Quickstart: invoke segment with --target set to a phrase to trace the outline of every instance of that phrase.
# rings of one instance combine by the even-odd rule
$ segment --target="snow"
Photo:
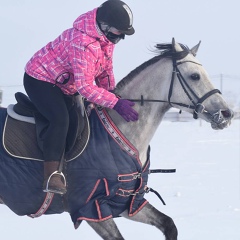
[[[180,240],[210,240],[214,239],[223,240],[229,239],[234,240],[240,240],[240,151],[239,147],[240,135],[240,120],[234,120],[229,128],[217,131],[212,129],[208,123],[199,120],[188,122],[175,122],[163,121],[155,135],[151,143],[151,168],[177,168],[177,173],[161,174],[151,174],[149,177],[149,186],[160,193],[167,205],[164,207],[155,194],[151,193],[146,194],[146,198],[159,210],[173,218],[178,228]],[[7,240],[16,238],[27,240],[33,239],[38,240],[45,238],[94,240],[101,239],[84,221],[78,230],[74,230],[70,217],[67,213],[59,215],[43,216],[37,219],[31,219],[25,216],[21,217],[15,215],[5,206],[0,206],[1,216],[0,220],[1,230],[1,239]],[[123,218],[117,218],[116,222],[125,239],[137,238],[138,240],[155,239],[164,239],[162,233],[154,227],[130,221]]]

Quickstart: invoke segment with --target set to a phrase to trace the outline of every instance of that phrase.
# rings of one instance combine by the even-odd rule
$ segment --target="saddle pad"
[[[5,122],[3,136],[3,145],[5,149],[8,154],[14,157],[19,158],[30,160],[44,161],[42,152],[38,146],[36,132],[36,128],[35,124],[24,122],[14,119],[8,115],[7,116]],[[85,127],[81,135],[81,139],[77,139],[73,149],[65,154],[66,161],[71,161],[78,157],[84,150],[88,142],[90,133],[89,132],[89,123],[86,113],[84,119],[85,123]]]

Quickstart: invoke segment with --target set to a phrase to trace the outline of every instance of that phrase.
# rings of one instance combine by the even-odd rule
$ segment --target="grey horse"
[[[128,99],[136,103],[134,107],[139,112],[139,121],[127,123],[116,112],[110,109],[103,109],[118,129],[118,130],[138,153],[138,165],[142,167],[146,166],[149,156],[148,151],[150,142],[153,137],[165,114],[172,107],[189,112],[195,119],[200,118],[210,123],[213,129],[223,129],[229,125],[233,117],[233,113],[224,100],[219,90],[213,87],[205,70],[202,65],[196,58],[196,54],[199,47],[200,43],[191,49],[184,45],[177,43],[173,40],[171,44],[157,44],[156,49],[156,56],[144,63],[134,70],[116,85],[115,93],[125,99]],[[45,197],[45,204],[41,210],[37,214],[46,212],[46,205],[51,210],[51,193],[50,200],[46,200],[45,196],[41,189],[42,177],[42,162],[36,161],[28,161],[7,156],[7,152],[1,151],[0,194],[0,203],[4,203],[12,210],[19,215],[30,215],[37,209],[36,205],[39,204]],[[129,207],[124,207],[118,215],[131,220],[155,226],[164,234],[166,240],[177,240],[178,232],[173,220],[155,208],[150,203],[146,202],[133,214],[129,214]],[[97,221],[86,218],[78,218],[74,219],[75,227],[83,220],[86,220],[91,227],[105,240],[120,240],[124,239],[116,225],[113,217],[102,218]],[[67,177],[69,186],[66,201],[76,203],[81,197],[71,200],[71,196],[77,194],[75,189],[76,181],[69,179],[75,174],[78,178],[79,174],[76,167],[82,160],[80,155],[76,160],[67,163],[68,173]],[[61,197],[54,197],[55,204],[50,214],[68,211],[71,215],[73,219],[76,209],[71,208],[63,209]],[[30,203],[28,209],[23,208],[23,204],[19,207],[13,201],[19,198],[23,197],[28,194],[29,198],[36,197],[36,202]],[[103,177],[103,181],[98,180],[93,187],[94,191],[102,183],[106,187],[110,181],[107,177]],[[7,177],[13,173],[9,166],[15,165],[22,170],[20,173],[16,169],[13,175],[17,180],[13,178],[9,179]],[[86,204],[91,201],[96,192],[92,191],[86,199]],[[98,208],[107,198],[102,198],[101,201],[96,198],[94,201]],[[22,185],[21,182],[26,182],[30,184],[24,193],[21,189]],[[106,193],[108,197],[113,189],[107,188]],[[1,115],[6,115],[6,110],[1,108]],[[11,192],[13,186],[17,186],[17,191]],[[134,193],[130,192],[129,197],[138,193],[135,191]],[[123,176],[115,176],[117,181]],[[9,197],[14,194],[14,200]],[[137,179],[140,175],[134,175]],[[84,203],[80,207],[84,209]],[[31,173],[31,177],[26,175]],[[36,177],[36,186],[34,181]],[[7,188],[10,183],[11,187]],[[99,159],[95,159],[97,163]],[[81,179],[80,183],[85,179]]]

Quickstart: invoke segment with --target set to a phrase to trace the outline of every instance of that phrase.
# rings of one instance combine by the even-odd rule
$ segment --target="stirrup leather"
[[[58,171],[56,171],[52,173],[49,177],[47,181],[46,188],[42,190],[44,191],[42,192],[49,192],[58,194],[62,194],[62,195],[66,193],[66,190],[65,192],[58,190],[53,190],[49,189],[49,184],[50,180],[53,175],[58,175],[62,176],[64,181],[63,182],[66,188],[66,179],[63,173]]]

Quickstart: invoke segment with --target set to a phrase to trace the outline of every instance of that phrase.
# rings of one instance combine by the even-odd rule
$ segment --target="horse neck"
[[[110,109],[109,113],[113,121],[126,138],[133,144],[138,151],[140,160],[143,166],[145,162],[147,154],[146,154],[149,144],[161,121],[165,113],[169,108],[169,103],[147,103],[146,101],[142,107],[140,103],[135,103],[134,109],[139,113],[139,120],[136,122],[131,122],[127,123],[123,118],[114,111]],[[171,73],[172,70],[170,64],[168,67],[166,63],[163,62],[162,64],[156,63],[148,67],[142,71],[132,79],[123,87],[117,90],[117,94],[119,94],[122,98],[127,99],[140,99],[141,95],[143,95],[144,99],[156,99],[167,100],[167,93],[169,88]]]

